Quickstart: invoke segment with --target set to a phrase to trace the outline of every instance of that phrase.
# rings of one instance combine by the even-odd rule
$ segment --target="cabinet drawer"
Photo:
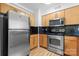
[[[77,49],[69,49],[71,48],[65,50],[65,54],[73,56],[76,56],[77,54]]]
[[[77,55],[77,37],[67,36],[65,36],[65,54],[75,56],[73,55]]]

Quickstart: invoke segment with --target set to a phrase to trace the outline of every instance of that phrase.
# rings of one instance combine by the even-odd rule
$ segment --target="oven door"
[[[48,35],[48,48],[50,46],[57,49],[63,50],[63,36],[52,35]]]

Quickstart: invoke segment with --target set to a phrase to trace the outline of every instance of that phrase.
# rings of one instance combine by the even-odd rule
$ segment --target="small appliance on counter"
[[[0,14],[0,55],[3,56],[25,56],[29,55],[30,51],[29,42],[30,34],[30,30],[29,21],[28,17],[25,16],[17,13],[13,11],[10,11],[6,14]]]
[[[70,36],[79,36],[79,25],[78,24],[76,25],[66,25],[65,28],[65,35]]]
[[[48,34],[48,50],[56,53],[62,55],[64,55],[64,31],[65,33],[64,24],[64,18],[62,18],[58,19],[49,21]]]

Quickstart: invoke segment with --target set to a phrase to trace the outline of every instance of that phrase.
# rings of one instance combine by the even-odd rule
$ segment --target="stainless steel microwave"
[[[64,26],[64,18],[58,18],[54,20],[50,20],[49,22],[49,26]]]

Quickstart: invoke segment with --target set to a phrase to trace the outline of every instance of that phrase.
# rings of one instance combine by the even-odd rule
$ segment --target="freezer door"
[[[2,49],[3,51],[2,47],[3,49],[3,43],[2,45],[3,41],[3,15],[0,14],[0,57],[2,54]]]
[[[29,44],[29,31],[27,30],[28,31],[24,30],[25,31],[21,30],[9,30],[9,34],[8,45],[8,55],[11,56],[23,56],[28,55],[30,51]]]
[[[9,25],[8,23],[9,29],[29,29],[29,21],[28,17],[20,14],[13,11],[9,11],[8,13],[9,21],[8,19]]]

